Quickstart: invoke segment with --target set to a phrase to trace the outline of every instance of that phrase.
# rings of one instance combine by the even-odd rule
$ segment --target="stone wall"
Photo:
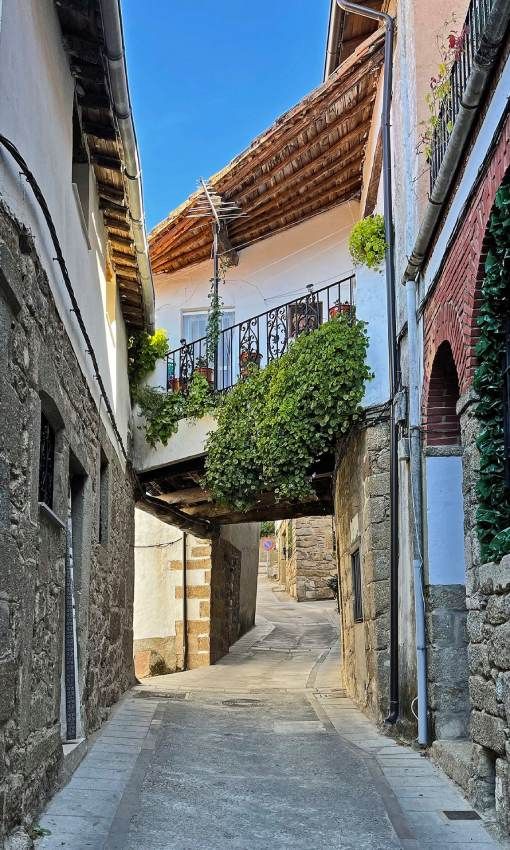
[[[184,605],[182,532],[137,509],[136,516],[136,539],[140,546],[136,551],[135,575],[134,646],[136,673],[140,678],[213,664],[227,653],[233,643],[253,625],[255,617],[259,524],[239,525],[239,533],[226,526],[221,529],[220,536],[212,541],[197,538],[190,534],[186,534],[186,659],[184,659]],[[237,537],[243,537],[242,549],[234,546],[229,537]],[[153,549],[141,542],[150,539],[156,543]]]
[[[333,594],[327,583],[328,579],[337,574],[335,547],[333,531],[333,517],[302,517],[281,522],[278,529],[279,547],[278,545],[279,579],[286,592],[298,601],[333,598]]]
[[[65,521],[67,517],[69,486],[73,488],[73,532],[81,725],[86,735],[98,727],[108,714],[109,708],[134,680],[132,656],[133,541],[133,491],[131,477],[108,438],[52,298],[48,283],[31,241],[4,208],[0,208],[0,515],[0,795],[4,831],[35,814],[58,782],[63,763],[61,736],[61,677],[64,617]],[[38,504],[41,411],[55,429],[54,491],[52,512]],[[100,468],[108,463],[107,494],[100,486]],[[100,535],[100,500],[103,526]]]
[[[390,597],[389,574],[390,525],[389,518],[389,429],[386,421],[353,432],[338,448],[337,469],[334,488],[334,503],[339,572],[339,587],[342,623],[343,677],[345,687],[354,700],[376,720],[382,720],[388,708],[389,664],[389,615]],[[361,622],[354,622],[354,601],[352,556],[358,549],[360,556],[363,618]]]
[[[510,833],[510,560],[510,555],[506,555],[499,564],[490,563],[475,567],[468,598],[469,658],[469,689],[472,707],[471,720],[471,738],[477,748],[483,748],[482,753],[488,765],[493,767],[492,776],[490,770],[481,775],[472,771],[471,782],[471,794],[479,805],[486,802],[494,804],[500,825]],[[492,801],[487,793],[487,786],[492,780],[495,786]]]

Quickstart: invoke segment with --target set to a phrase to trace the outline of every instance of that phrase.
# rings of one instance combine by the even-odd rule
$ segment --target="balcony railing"
[[[462,44],[451,71],[449,92],[442,103],[432,138],[430,172],[430,187],[432,191],[444,157],[472,68],[474,58],[478,50],[484,30],[495,0],[471,0],[462,33]]]
[[[167,390],[186,392],[194,372],[199,372],[205,376],[216,391],[225,391],[232,387],[240,378],[245,376],[251,364],[263,367],[286,352],[294,340],[303,333],[310,332],[340,313],[353,314],[355,277],[350,276],[327,286],[316,290],[309,286],[306,295],[227,328],[220,331],[216,358],[207,357],[207,337],[192,341],[181,340],[181,347],[168,353],[166,357]]]

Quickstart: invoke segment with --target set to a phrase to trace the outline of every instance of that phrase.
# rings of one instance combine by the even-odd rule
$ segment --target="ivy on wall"
[[[265,492],[272,492],[278,502],[313,498],[314,492],[309,479],[311,467],[322,455],[333,450],[338,437],[347,432],[358,418],[366,381],[372,376],[365,362],[367,339],[364,322],[352,321],[349,316],[340,315],[311,333],[299,336],[285,354],[262,370],[252,366],[247,377],[236,385],[225,397],[218,411],[218,428],[208,437],[205,479],[205,486],[214,500],[237,510],[247,510]]]
[[[482,303],[478,320],[480,336],[476,349],[479,365],[475,373],[474,386],[479,398],[475,412],[481,424],[481,430],[477,438],[477,445],[480,452],[480,473],[477,488],[479,503],[477,514],[477,531],[481,546],[482,561],[498,560],[504,555],[510,553],[510,491],[505,481],[504,457],[502,361],[505,343],[505,322],[510,312],[510,181],[506,181],[498,190],[488,227],[489,249],[485,265],[485,274],[482,286]]]
[[[145,421],[143,427],[147,441],[153,448],[159,443],[167,445],[169,438],[176,433],[180,420],[185,418],[198,419],[214,411],[217,405],[206,377],[195,371],[190,382],[187,394],[180,392],[166,392],[160,388],[148,386],[137,389],[136,400]]]
[[[162,329],[158,329],[151,335],[143,331],[133,334],[128,341],[128,375],[132,393],[136,396],[136,391],[144,378],[154,370],[157,360],[165,356],[168,351],[168,337],[166,331]]]

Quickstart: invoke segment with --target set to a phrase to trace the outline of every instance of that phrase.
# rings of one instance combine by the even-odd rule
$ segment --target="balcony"
[[[430,172],[430,188],[431,194],[436,182],[450,139],[473,68],[475,58],[479,50],[489,17],[496,0],[471,0],[462,31],[462,42],[451,70],[449,90],[441,105],[438,116],[438,120],[433,133],[431,145]]]
[[[216,357],[207,357],[207,337],[192,341],[181,340],[181,347],[168,353],[166,359],[166,387],[168,392],[177,391],[186,392],[194,372],[203,374],[216,392],[228,391],[254,365],[262,368],[285,353],[299,335],[312,331],[341,312],[352,313],[354,308],[355,279],[353,275],[319,289],[309,286],[305,295],[220,331]]]

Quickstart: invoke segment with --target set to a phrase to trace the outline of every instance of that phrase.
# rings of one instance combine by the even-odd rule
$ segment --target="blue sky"
[[[194,191],[199,176],[208,177],[241,151],[280,114],[297,102],[322,80],[329,0],[259,0],[251,3],[232,0],[122,0],[131,95],[142,162],[147,223],[149,230]]]

